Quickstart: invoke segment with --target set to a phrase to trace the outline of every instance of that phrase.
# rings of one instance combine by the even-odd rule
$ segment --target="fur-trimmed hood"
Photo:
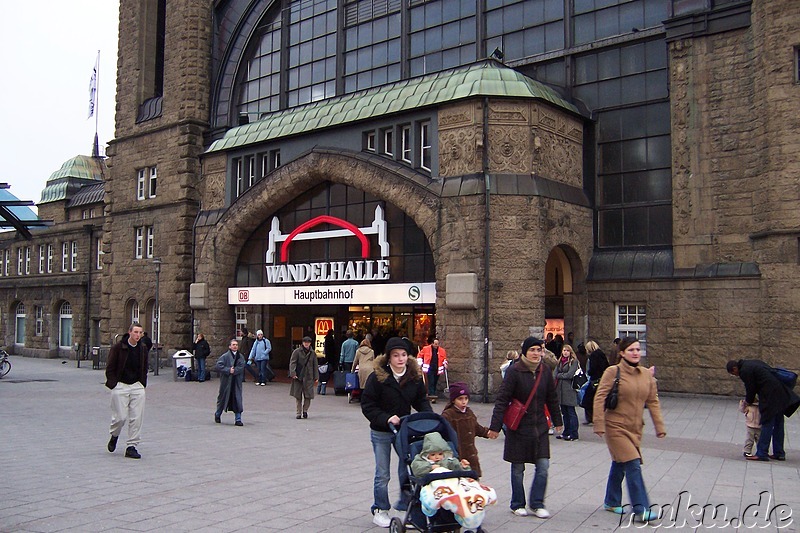
[[[389,366],[389,361],[388,354],[383,354],[383,355],[376,357],[374,361],[374,370],[376,377],[380,382],[384,382],[388,378],[393,376],[392,372]],[[422,378],[419,365],[416,358],[409,356],[407,362],[407,372],[404,378],[418,380]]]

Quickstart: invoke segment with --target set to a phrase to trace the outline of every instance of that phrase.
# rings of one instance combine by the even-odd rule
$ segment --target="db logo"
[[[245,302],[249,301],[249,291],[247,290],[242,290],[238,291],[238,298],[239,302]]]

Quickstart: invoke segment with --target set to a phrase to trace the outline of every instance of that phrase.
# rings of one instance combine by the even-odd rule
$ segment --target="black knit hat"
[[[532,336],[525,339],[522,344],[521,349],[520,355],[525,356],[529,348],[533,346],[544,346],[544,341],[538,338]]]
[[[393,337],[388,339],[385,345],[384,352],[385,354],[390,355],[393,349],[401,349],[409,353],[409,347],[407,343],[401,338],[397,337]]]

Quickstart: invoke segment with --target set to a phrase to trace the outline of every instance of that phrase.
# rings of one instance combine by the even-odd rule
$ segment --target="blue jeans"
[[[256,363],[258,367],[258,383],[265,383],[268,381],[266,377],[266,370],[269,360],[265,359],[263,360],[257,360]]]
[[[604,505],[611,507],[618,507],[622,506],[622,483],[625,477],[634,513],[640,514],[649,509],[649,500],[643,480],[641,469],[640,459],[636,459],[625,462],[612,462],[607,484]]]
[[[198,381],[205,381],[206,363],[206,359],[201,357],[202,358],[196,358],[198,370],[198,378],[197,376]]]
[[[530,507],[533,509],[544,508],[544,499],[547,485],[549,465],[549,458],[543,458],[537,460],[535,464],[535,472],[530,490]],[[526,500],[525,496],[524,479],[525,463],[511,463],[511,481],[512,495],[510,505],[511,510],[525,507]]]
[[[433,369],[432,371],[427,374],[428,392],[428,396],[437,396],[437,388],[438,378],[437,369]]]
[[[563,405],[560,406],[564,422],[564,428],[563,435],[568,437],[577,439],[579,435],[578,430],[579,423],[576,411],[575,406]]]
[[[370,510],[391,510],[388,492],[388,484],[390,480],[390,463],[395,437],[393,433],[370,430],[371,440],[376,462],[373,493],[374,491],[374,502]],[[398,477],[401,489],[400,494],[400,499],[394,507],[399,510],[406,508],[411,495],[408,490],[409,480],[406,465],[398,457]],[[402,490],[405,485],[406,490]]]
[[[757,444],[756,455],[759,457],[768,457],[768,452],[771,440],[773,453],[776,457],[785,457],[784,443],[785,431],[785,422],[783,413],[780,413],[774,417],[761,420],[761,432]]]

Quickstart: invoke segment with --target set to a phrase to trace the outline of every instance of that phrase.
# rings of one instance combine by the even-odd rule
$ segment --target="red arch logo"
[[[328,223],[345,229],[351,232],[358,238],[361,243],[361,255],[363,259],[369,259],[369,243],[367,238],[359,228],[352,224],[344,220],[334,217],[326,215],[321,215],[302,224],[292,231],[283,243],[281,247],[281,262],[288,262],[288,251],[289,245],[295,236],[323,223]]]

